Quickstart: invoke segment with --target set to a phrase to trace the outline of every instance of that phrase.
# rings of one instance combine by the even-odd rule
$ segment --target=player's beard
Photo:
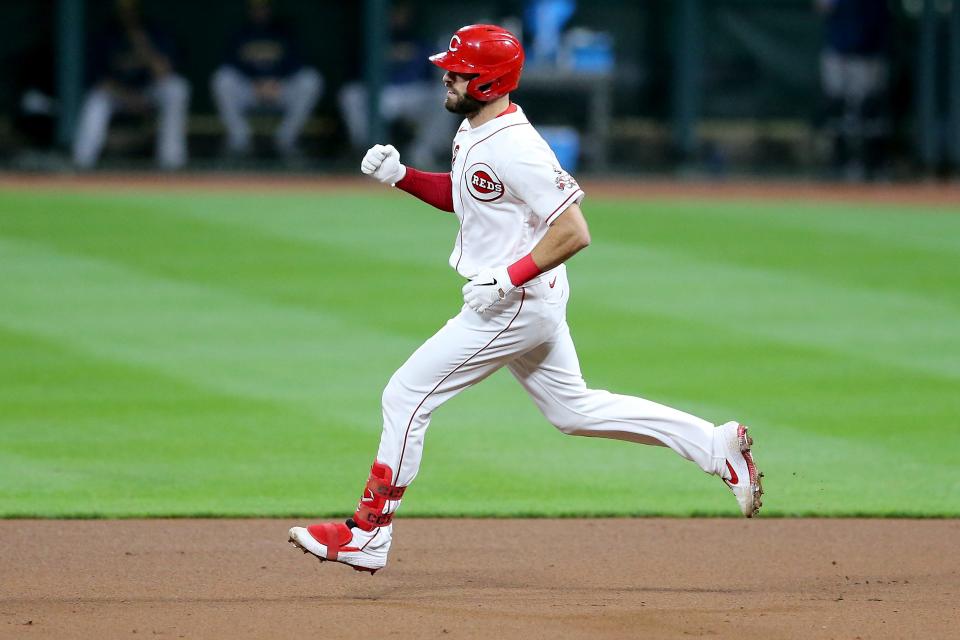
[[[455,94],[455,97],[447,96],[444,103],[444,107],[450,112],[469,117],[479,112],[484,105],[484,103],[468,95]]]

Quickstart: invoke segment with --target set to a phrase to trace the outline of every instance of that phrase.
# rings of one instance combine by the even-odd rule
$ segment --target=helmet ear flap
[[[467,89],[468,95],[480,101],[487,102],[497,98],[504,94],[498,90],[503,86],[502,70],[498,68],[492,68],[480,74],[469,83]]]
[[[478,84],[473,87],[471,93],[473,98],[483,101],[487,101],[489,93],[495,82],[495,80],[491,80]]]

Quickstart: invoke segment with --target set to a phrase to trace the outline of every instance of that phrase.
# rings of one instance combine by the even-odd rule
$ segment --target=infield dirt
[[[754,521],[711,519],[480,520],[403,520],[398,523],[390,565],[374,576],[305,556],[286,542],[287,520],[0,521],[0,638],[293,638],[663,638],[707,636],[717,638],[956,638],[960,610],[960,520],[761,520]]]

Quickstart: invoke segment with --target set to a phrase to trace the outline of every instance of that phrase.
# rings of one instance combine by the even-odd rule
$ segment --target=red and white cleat
[[[292,527],[289,531],[289,541],[302,550],[319,558],[321,562],[328,561],[340,562],[360,571],[374,573],[385,566],[392,539],[392,525],[375,528],[369,532],[357,527],[351,527],[344,523],[325,523],[301,527]]]
[[[735,422],[729,422],[718,426],[722,456],[724,456],[724,465],[720,472],[721,477],[734,494],[744,517],[750,518],[757,514],[762,505],[761,499],[763,492],[761,481],[763,474],[759,472],[754,462],[751,452],[753,441],[747,432],[747,426]]]

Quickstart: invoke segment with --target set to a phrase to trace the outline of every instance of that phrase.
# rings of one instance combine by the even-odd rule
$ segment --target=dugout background
[[[668,170],[693,162],[708,162],[720,144],[728,161],[743,171],[761,172],[772,166],[783,171],[804,171],[817,161],[815,130],[821,103],[818,62],[823,28],[810,0],[609,0],[579,3],[571,24],[612,34],[616,59],[612,117],[613,159],[625,170]],[[960,6],[957,0],[890,0],[895,17],[894,36],[889,55],[892,77],[889,105],[896,157],[901,166],[918,173],[956,169],[960,164]],[[8,160],[23,143],[13,125],[20,90],[26,82],[43,82],[58,92],[56,69],[65,5],[84,4],[83,36],[98,33],[112,7],[110,0],[2,0],[0,14],[0,159]],[[278,12],[296,26],[307,60],[319,68],[326,80],[326,91],[315,116],[324,122],[321,151],[334,161],[344,139],[334,96],[344,82],[362,75],[370,47],[364,17],[372,5],[390,5],[386,0],[355,2],[277,0]],[[192,116],[213,115],[208,78],[220,61],[226,40],[244,15],[244,3],[239,0],[142,0],[147,13],[175,34],[179,48],[179,69],[193,84]],[[443,46],[451,31],[467,22],[522,16],[523,1],[457,3],[421,0],[412,2],[419,15],[422,35]],[[584,126],[584,108],[580,96],[565,96],[559,87],[555,95],[529,96],[524,104],[538,122]]]

